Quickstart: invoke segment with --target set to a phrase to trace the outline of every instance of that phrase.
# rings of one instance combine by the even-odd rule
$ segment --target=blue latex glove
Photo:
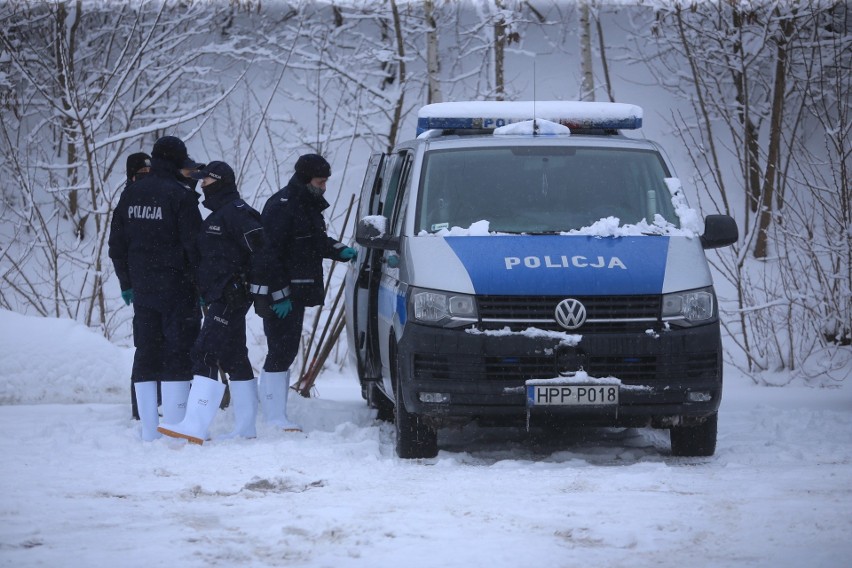
[[[128,306],[133,303],[134,296],[132,288],[125,290],[121,291],[121,296],[124,302]]]
[[[346,262],[350,261],[357,256],[357,250],[351,247],[346,247],[340,251],[339,255],[339,259]]]
[[[292,309],[292,303],[289,298],[277,302],[272,304],[271,308],[279,319],[284,319],[289,314]]]
[[[199,296],[198,301],[198,303],[201,308],[205,308],[206,307],[206,303],[203,297]]]

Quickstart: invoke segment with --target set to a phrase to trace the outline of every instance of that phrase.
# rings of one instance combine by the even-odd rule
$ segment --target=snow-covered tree
[[[111,268],[105,260],[104,246],[111,209],[122,187],[125,155],[149,148],[158,135],[167,132],[192,137],[192,131],[181,132],[181,125],[205,115],[225,98],[227,93],[210,78],[216,67],[227,65],[221,56],[237,49],[238,41],[210,35],[220,22],[219,11],[189,3],[177,9],[167,3],[145,2],[130,4],[67,2],[43,3],[0,3],[0,34],[3,112],[0,121],[0,145],[4,157],[0,170],[5,179],[2,211],[4,248],[2,254],[3,306],[48,315],[73,317],[109,331],[111,311],[104,296],[103,283]]]
[[[750,371],[790,369],[805,373],[844,368],[852,333],[852,282],[849,168],[849,106],[851,94],[849,12],[846,3],[830,1],[719,3],[658,2],[652,28],[656,44],[636,39],[632,53],[641,53],[660,79],[660,84],[691,102],[694,116],[672,115],[695,167],[700,199],[740,219],[742,245],[719,255],[717,267],[737,290],[727,331],[747,357]]]
[[[113,3],[66,0],[48,3],[0,2],[0,173],[3,177],[0,217],[0,307],[45,315],[72,317],[112,335],[119,328],[127,337],[129,312],[104,285],[113,269],[104,255],[109,216],[124,184],[124,160],[129,153],[149,149],[158,136],[171,133],[187,140],[193,158],[226,160],[235,168],[242,195],[257,208],[288,179],[297,155],[310,151],[324,154],[334,163],[331,227],[336,236],[347,237],[346,207],[363,176],[366,154],[388,150],[412,133],[416,108],[438,100],[514,100],[537,82],[531,63],[543,55],[561,54],[558,68],[537,70],[569,87],[537,96],[562,99],[593,92],[597,100],[616,98],[610,62],[657,75],[659,85],[682,99],[668,120],[688,153],[693,202],[708,212],[729,212],[740,221],[741,244],[710,256],[728,284],[722,287],[728,334],[747,356],[750,370],[830,368],[852,341],[852,258],[849,174],[850,40],[847,4],[830,0],[722,2],[659,0],[630,5],[584,0],[582,6],[559,0],[385,0],[264,3],[252,0],[225,3],[161,0]],[[633,20],[622,35],[609,31],[626,20]],[[629,44],[620,53],[610,37]]]

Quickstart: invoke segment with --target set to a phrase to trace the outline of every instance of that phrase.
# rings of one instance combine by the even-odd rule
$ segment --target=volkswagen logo
[[[560,301],[555,310],[555,318],[558,324],[566,329],[573,330],[578,328],[585,323],[587,315],[585,306],[578,300],[571,298]]]

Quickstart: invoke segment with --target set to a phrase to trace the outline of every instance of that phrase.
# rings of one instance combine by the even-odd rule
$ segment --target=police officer
[[[125,186],[125,188],[135,181],[141,179],[150,172],[151,164],[151,158],[147,153],[141,152],[137,152],[128,156],[126,162],[126,172],[127,180]]]
[[[160,433],[202,444],[218,409],[226,386],[215,379],[220,366],[228,375],[236,429],[226,437],[256,438],[256,419],[258,404],[257,380],[254,376],[246,345],[246,317],[251,301],[247,283],[252,273],[252,264],[256,253],[263,248],[264,237],[260,214],[240,198],[232,169],[226,162],[214,161],[190,176],[200,180],[204,198],[203,205],[212,212],[203,222],[198,242],[201,259],[198,274],[198,286],[207,311],[200,334],[193,347],[193,379],[184,420],[177,424],[163,423],[159,428]]]
[[[331,171],[330,164],[319,154],[307,154],[299,157],[295,165],[295,172],[286,186],[267,200],[262,212],[262,217],[267,245],[264,251],[267,289],[260,285],[254,288],[256,309],[263,318],[264,330],[267,340],[268,352],[260,378],[261,401],[265,421],[289,431],[301,431],[300,427],[287,419],[286,410],[290,376],[289,369],[296,357],[300,341],[305,307],[322,305],[324,298],[322,258],[350,261],[357,252],[327,235],[323,212],[330,205],[323,196]]]
[[[183,419],[192,373],[190,350],[200,328],[200,311],[196,289],[195,276],[199,260],[197,242],[201,221],[196,194],[179,182],[180,168],[197,169],[200,165],[190,159],[184,141],[172,136],[164,136],[155,142],[151,155],[151,171],[145,177],[130,184],[120,198],[112,217],[109,241],[109,255],[113,262],[124,302],[134,305],[133,332],[136,349],[134,368],[135,388],[142,427],[142,440],[150,441],[158,437],[157,385],[161,382],[163,415],[165,422],[176,423]]]
[[[150,171],[151,161],[151,156],[141,151],[128,156],[126,160],[126,176],[125,189],[133,182],[145,176]],[[137,364],[135,355],[134,360],[133,369],[131,373],[131,404],[132,418],[138,421],[139,417],[135,391],[134,387]],[[128,301],[125,305],[129,305]]]

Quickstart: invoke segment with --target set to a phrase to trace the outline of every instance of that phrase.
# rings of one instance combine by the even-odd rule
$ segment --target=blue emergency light
[[[642,128],[643,108],[632,104],[618,103],[571,101],[467,101],[461,102],[437,103],[423,106],[418,112],[417,136],[429,130],[490,130],[510,124],[537,119],[542,119],[563,125],[571,129],[600,129],[613,130]]]

